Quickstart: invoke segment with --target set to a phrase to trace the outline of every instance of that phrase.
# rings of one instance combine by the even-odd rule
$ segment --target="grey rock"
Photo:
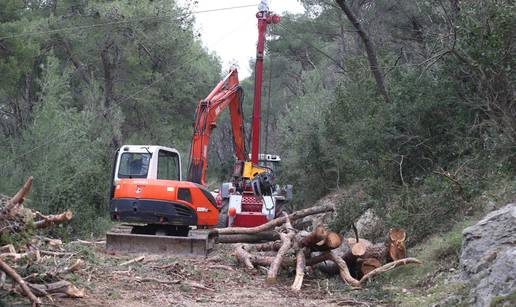
[[[376,214],[374,210],[370,208],[364,212],[356,222],[356,226],[359,236],[370,240],[374,240],[381,236],[383,232],[384,228],[384,224],[381,218]]]
[[[466,280],[475,285],[471,293],[475,300],[475,306],[489,306],[493,297],[510,294],[516,287],[516,204],[509,204],[486,215],[481,221],[470,227],[464,229],[463,234],[464,240],[462,253],[460,259],[460,265],[463,273],[462,277]]]

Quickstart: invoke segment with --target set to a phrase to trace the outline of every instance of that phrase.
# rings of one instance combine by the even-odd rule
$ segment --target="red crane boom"
[[[264,52],[265,36],[267,24],[276,24],[280,22],[280,17],[270,12],[265,6],[263,9],[267,9],[266,11],[260,11],[255,15],[258,20],[258,34],[259,32],[257,48],[255,70],[255,88],[253,108],[252,135],[252,147],[251,162],[257,165],[260,146],[261,110],[262,83],[263,77],[263,66]]]

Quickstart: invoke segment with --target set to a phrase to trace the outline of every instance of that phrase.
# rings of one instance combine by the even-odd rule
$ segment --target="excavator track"
[[[138,234],[131,233],[133,225],[117,225],[111,231],[106,234],[106,247],[108,251],[115,252],[140,253],[151,254],[168,254],[198,256],[206,256],[214,249],[217,233],[212,230],[190,230],[187,236],[174,236],[160,235]]]

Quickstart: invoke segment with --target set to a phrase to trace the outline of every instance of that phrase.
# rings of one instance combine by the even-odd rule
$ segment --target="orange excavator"
[[[258,38],[255,74],[255,92],[253,110],[252,153],[248,154],[246,149],[244,123],[242,108],[243,90],[239,83],[237,68],[232,68],[226,77],[222,79],[207,97],[200,101],[196,109],[187,180],[183,182],[180,155],[176,149],[161,146],[139,145],[124,145],[117,152],[112,177],[110,212],[113,221],[128,223],[132,226],[131,234],[111,232],[107,234],[107,244],[109,249],[152,252],[153,251],[194,254],[207,253],[213,245],[214,232],[209,230],[215,227],[237,226],[252,227],[265,223],[275,217],[291,197],[291,186],[283,189],[277,187],[270,163],[280,162],[279,156],[259,154],[261,98],[265,33],[268,24],[279,22],[279,17],[268,10],[267,6],[260,5],[257,17],[259,34]],[[223,184],[217,195],[207,190],[206,183],[209,140],[220,113],[229,107],[230,114],[235,158],[232,181]]]

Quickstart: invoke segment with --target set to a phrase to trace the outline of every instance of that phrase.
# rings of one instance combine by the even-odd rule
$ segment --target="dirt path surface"
[[[62,306],[267,306],[366,306],[377,305],[382,302],[360,302],[350,297],[350,288],[337,278],[329,279],[323,276],[314,276],[307,274],[301,293],[295,294],[289,289],[293,280],[294,272],[283,272],[279,277],[277,285],[270,286],[265,284],[265,270],[248,271],[237,265],[231,253],[231,246],[221,246],[207,258],[179,257],[171,257],[147,254],[143,260],[127,265],[120,265],[141,255],[108,254],[103,247],[77,246],[73,248],[86,260],[87,266],[74,281],[78,287],[85,287],[87,297],[80,299],[54,299],[53,303]]]

